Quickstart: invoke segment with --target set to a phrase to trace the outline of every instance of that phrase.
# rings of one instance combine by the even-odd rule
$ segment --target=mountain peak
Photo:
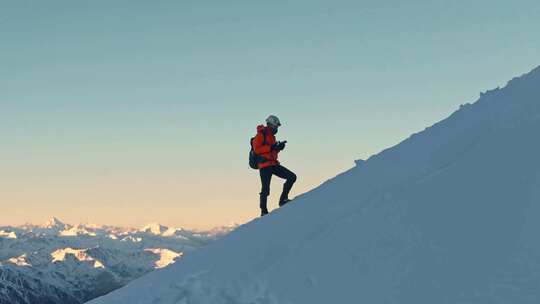
[[[49,218],[45,224],[41,227],[50,229],[55,228],[64,229],[67,225],[57,218],[53,216],[54,217]]]
[[[15,239],[17,239],[17,235],[14,231],[10,231],[0,230],[0,237]]]
[[[169,229],[167,227],[156,222],[153,223],[150,223],[144,226],[140,231],[154,234],[155,235],[160,235]]]
[[[54,263],[58,262],[62,262],[66,260],[66,256],[72,256],[76,259],[81,262],[88,262],[92,263],[94,268],[105,268],[102,262],[97,260],[93,257],[89,255],[89,249],[76,249],[69,247],[58,249],[51,253],[52,262]]]

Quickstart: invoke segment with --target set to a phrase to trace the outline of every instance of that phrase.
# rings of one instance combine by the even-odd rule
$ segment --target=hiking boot
[[[268,214],[268,210],[266,209],[261,209],[261,217],[264,216]]]
[[[280,200],[279,205],[281,207],[291,201],[291,200],[287,198],[285,199]]]

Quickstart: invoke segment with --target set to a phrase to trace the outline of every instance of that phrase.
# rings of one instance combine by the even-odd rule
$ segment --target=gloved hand
[[[272,145],[272,149],[275,150],[280,151],[284,149],[287,141],[279,141],[277,142]]]

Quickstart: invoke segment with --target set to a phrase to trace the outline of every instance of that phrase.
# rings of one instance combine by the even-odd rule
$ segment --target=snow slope
[[[89,302],[93,304],[186,303],[322,303],[540,303],[540,170],[540,67],[527,74],[510,81],[506,87],[483,93],[477,103],[464,105],[448,118],[365,161],[357,161],[355,167],[296,199],[293,203],[267,216],[240,227],[226,237],[182,258],[183,262],[151,273],[108,295]]]

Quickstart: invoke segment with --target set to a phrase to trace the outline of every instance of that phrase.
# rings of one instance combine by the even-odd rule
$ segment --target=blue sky
[[[283,164],[300,175],[294,193],[300,193],[352,166],[354,160],[372,155],[447,116],[461,104],[474,101],[480,92],[494,88],[540,64],[540,2],[534,1],[100,1],[0,1],[0,121],[2,145],[0,156],[1,208],[0,223],[39,222],[52,215],[74,222],[83,221],[136,226],[152,220],[172,225],[209,226],[245,221],[256,215],[259,183],[257,173],[247,168],[248,141],[267,114],[278,114],[284,125],[278,136],[290,142],[282,156]],[[275,180],[272,190],[274,201],[281,187]]]

